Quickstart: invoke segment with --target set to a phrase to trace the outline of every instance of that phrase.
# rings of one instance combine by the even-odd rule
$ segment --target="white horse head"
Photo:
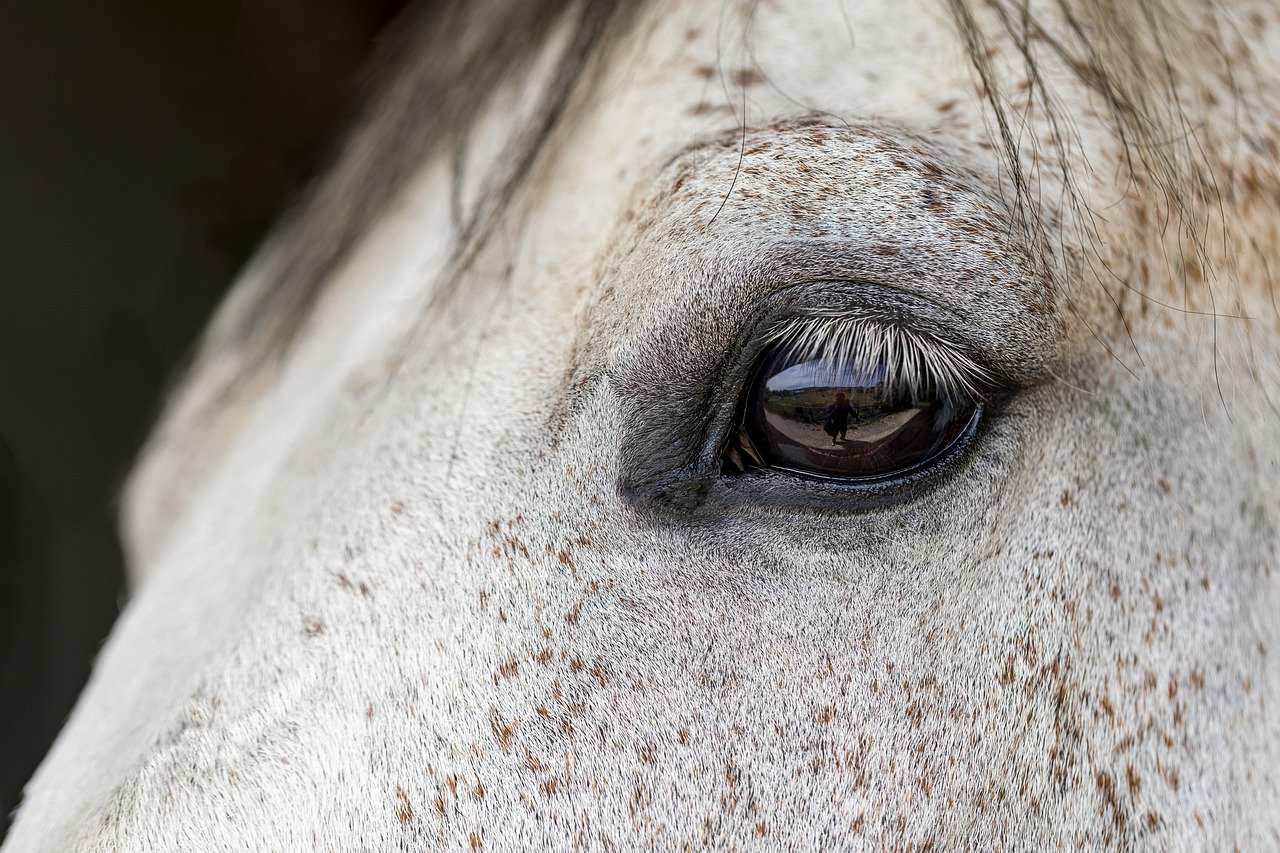
[[[124,518],[136,588],[67,727],[26,792],[7,849],[24,850],[820,847],[1266,847],[1280,843],[1280,623],[1276,545],[1280,320],[1268,264],[1280,237],[1280,21],[1273,6],[1167,0],[662,2],[489,0],[454,4],[401,39],[399,68],[325,183],[242,277],[132,476]]]

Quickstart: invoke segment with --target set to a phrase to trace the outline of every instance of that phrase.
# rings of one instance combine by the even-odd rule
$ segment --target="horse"
[[[385,50],[383,81],[323,179],[262,247],[216,315],[126,484],[121,515],[133,590],[77,707],[23,796],[5,850],[800,849],[1266,848],[1280,845],[1280,582],[1276,573],[1280,314],[1271,267],[1280,236],[1280,13],[1268,3],[1173,0],[901,0],[478,0],[433,5],[410,17]]]

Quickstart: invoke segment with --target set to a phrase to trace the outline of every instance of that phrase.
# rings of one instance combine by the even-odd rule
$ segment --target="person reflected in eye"
[[[852,407],[845,392],[840,390],[836,395],[836,400],[826,409],[826,419],[824,425],[825,431],[831,436],[832,444],[839,444],[845,441],[850,419],[852,414]]]

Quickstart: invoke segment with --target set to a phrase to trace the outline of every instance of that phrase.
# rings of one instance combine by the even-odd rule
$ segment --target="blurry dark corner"
[[[403,0],[50,0],[0,6],[0,367],[0,810],[0,838],[26,782],[64,722],[125,596],[123,563],[115,529],[115,501],[121,483],[169,385],[212,309],[273,221],[313,172],[353,108],[360,70],[382,27],[404,6]]]

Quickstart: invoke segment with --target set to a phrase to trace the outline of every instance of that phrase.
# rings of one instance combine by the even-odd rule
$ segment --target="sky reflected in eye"
[[[887,371],[886,366],[878,363],[870,365],[824,358],[816,358],[792,365],[767,378],[765,386],[769,393],[780,393],[795,392],[820,388],[873,388],[883,384]]]

